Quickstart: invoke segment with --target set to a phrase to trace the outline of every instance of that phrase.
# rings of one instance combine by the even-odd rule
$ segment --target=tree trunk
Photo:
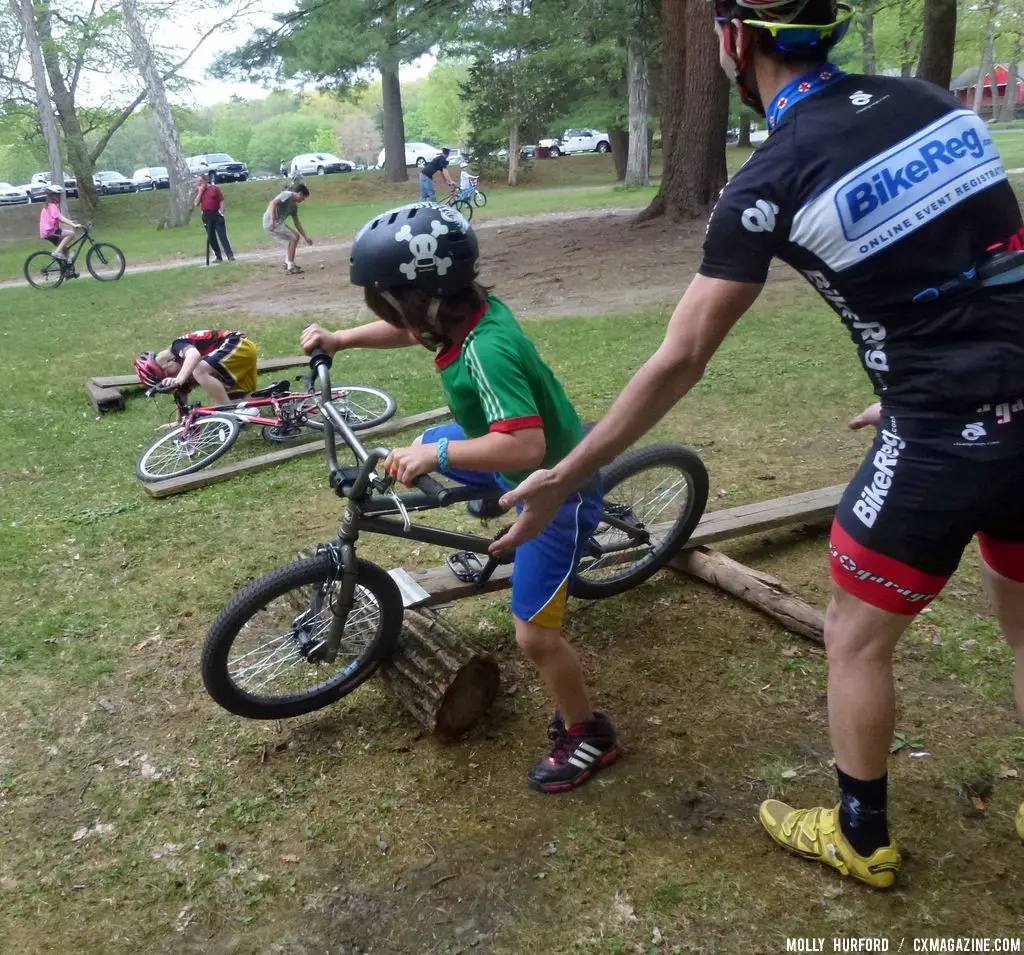
[[[952,77],[957,21],[957,0],[924,0],[924,18],[921,47],[918,62],[917,78],[934,83],[948,90]]]
[[[398,63],[381,65],[385,162],[384,178],[386,182],[404,182],[409,180],[405,159],[405,133]]]
[[[509,128],[509,135],[508,158],[509,162],[508,175],[508,186],[515,186],[519,184],[520,164],[520,136],[519,117],[515,116]]]
[[[750,112],[745,109],[741,111],[739,119],[739,131],[738,146],[749,148],[751,145],[751,132],[752,118]]]
[[[453,630],[445,626],[435,615],[415,610],[407,610],[397,648],[389,662],[379,672],[407,709],[428,732],[446,739],[454,739],[466,732],[487,712],[497,695],[500,685],[500,676],[497,664],[490,655],[475,650]]]
[[[867,0],[860,6],[860,16],[858,22],[858,28],[861,35],[863,62],[863,73],[867,75],[874,75],[877,71],[877,63],[874,30],[874,14],[875,0]]]
[[[619,178],[628,186],[645,186],[649,183],[650,155],[648,144],[649,115],[648,111],[649,89],[648,67],[644,45],[641,38],[632,33],[627,39],[628,133],[628,151],[625,168]]]
[[[609,128],[609,136],[611,153],[613,160],[617,181],[623,181],[626,175],[631,138],[629,130],[614,126]]]
[[[144,80],[150,104],[153,110],[165,162],[169,173],[170,191],[166,227],[180,227],[189,224],[193,207],[192,178],[185,161],[176,124],[167,99],[164,83],[154,61],[152,50],[144,31],[135,0],[121,0],[121,9],[132,46],[134,61]]]
[[[1012,122],[1015,118],[1016,112],[1017,84],[1019,76],[1018,66],[1021,59],[1024,55],[1024,32],[1015,36],[1008,72],[1006,90],[1000,108],[998,120],[1002,122]]]
[[[94,182],[94,165],[91,159],[78,118],[73,96],[62,73],[58,49],[52,35],[48,0],[38,0],[35,6],[37,14],[37,26],[41,43],[43,60],[47,71],[53,102],[63,131],[68,163],[77,181],[77,191],[87,215],[92,215],[98,209],[99,201]]]
[[[915,50],[915,29],[913,21],[919,15],[916,8],[912,8],[910,0],[900,0],[898,14],[898,20],[900,40],[901,77],[911,77],[919,50]]]
[[[664,0],[662,7],[664,31],[665,83],[663,134],[665,141],[665,166],[660,190],[652,203],[639,217],[641,221],[663,214],[672,219],[707,218],[727,178],[725,142],[729,103],[728,81],[719,65],[719,49],[710,8],[704,0]]]
[[[670,197],[676,196],[683,188],[686,160],[682,129],[685,108],[683,104],[686,92],[686,12],[687,0],[661,0],[661,22],[663,35],[661,84],[663,173],[659,191],[651,203],[638,217],[637,221],[641,222],[666,214],[670,205]]]
[[[985,36],[985,42],[982,55],[980,72],[976,86],[972,109],[980,115],[984,107],[984,93],[986,77],[991,76],[991,97],[993,108],[996,100],[997,87],[993,61],[993,52],[998,4],[998,0],[992,0],[987,13],[987,20]]]
[[[52,184],[63,184],[63,165],[60,152],[60,137],[48,87],[39,34],[36,25],[32,0],[10,0],[10,4],[16,18],[21,22],[25,44],[28,49],[35,93],[37,117],[46,144]],[[63,211],[67,214],[66,196],[61,203]]]

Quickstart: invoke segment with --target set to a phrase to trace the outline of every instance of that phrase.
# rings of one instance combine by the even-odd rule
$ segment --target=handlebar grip
[[[329,369],[332,365],[334,359],[324,350],[320,348],[316,348],[310,354],[310,367],[315,372],[320,366],[325,364]]]
[[[441,506],[446,506],[450,497],[450,490],[430,476],[425,474],[414,480],[413,486],[434,500]]]

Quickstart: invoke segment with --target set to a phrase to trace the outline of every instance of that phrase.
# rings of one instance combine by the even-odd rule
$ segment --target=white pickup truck
[[[611,148],[609,134],[588,128],[567,129],[558,139],[542,139],[538,141],[537,146],[548,148],[550,157],[588,152],[609,153]]]

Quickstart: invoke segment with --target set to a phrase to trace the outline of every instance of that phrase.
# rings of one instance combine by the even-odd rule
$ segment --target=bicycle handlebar
[[[339,412],[330,403],[329,397],[332,393],[330,371],[333,361],[332,357],[324,350],[317,348],[310,353],[310,368],[320,387],[320,393],[314,397],[318,407],[330,426],[325,429],[325,444],[329,467],[332,475],[341,470],[337,458],[336,431],[353,452],[362,467],[361,471],[351,490],[351,496],[358,497],[363,494],[375,470],[377,463],[387,457],[389,452],[382,448],[368,451]],[[413,486],[425,495],[434,506],[447,506],[452,492],[429,475],[422,475],[413,482]]]

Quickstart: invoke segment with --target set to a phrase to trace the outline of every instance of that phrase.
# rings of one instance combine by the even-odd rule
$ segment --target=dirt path
[[[593,314],[625,314],[676,302],[698,263],[704,232],[704,222],[680,224],[658,221],[637,226],[633,222],[633,210],[556,214],[481,223],[482,281],[493,288],[524,319]],[[289,276],[275,270],[259,275],[243,285],[233,285],[192,303],[196,309],[214,312],[273,316],[285,314],[338,320],[357,316],[363,307],[361,290],[347,284],[347,263],[333,251],[329,259],[306,254],[307,270],[302,276]]]
[[[536,214],[528,216],[513,216],[475,222],[473,227],[479,231],[499,230],[525,223],[540,223],[592,218],[596,216],[631,217],[639,210],[632,208],[599,211],[590,210]],[[339,258],[336,253],[349,250],[351,241],[326,241],[315,245],[312,249],[302,248],[304,260],[310,263],[309,269],[321,268],[326,269],[328,262],[333,264]],[[130,275],[192,267],[205,267],[205,258],[183,258],[168,262],[143,263],[126,267],[125,275]],[[282,253],[275,247],[252,252],[238,253],[236,259],[240,262],[278,261]],[[0,290],[26,286],[23,278],[0,282]],[[82,276],[88,278],[88,273],[83,270]],[[579,187],[583,189],[604,187]]]

